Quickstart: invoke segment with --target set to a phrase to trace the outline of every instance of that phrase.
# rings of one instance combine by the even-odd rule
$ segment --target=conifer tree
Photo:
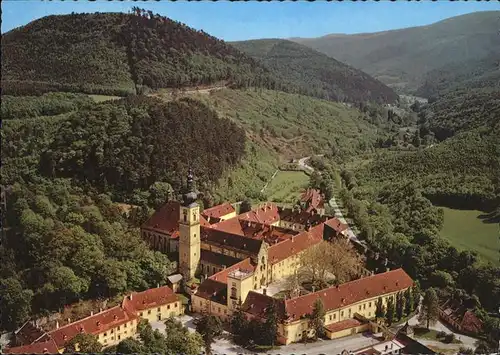
[[[385,314],[385,308],[383,304],[382,298],[380,297],[379,297],[376,304],[376,313],[375,311],[376,318],[383,318]]]
[[[395,303],[392,296],[388,299],[385,317],[388,325],[390,326],[393,323],[395,315]]]
[[[396,316],[399,321],[403,316],[404,314],[405,302],[405,297],[402,291],[397,294],[396,303]]]
[[[404,306],[405,310],[405,314],[408,315],[413,311],[413,296],[410,288],[409,288],[405,291],[404,296],[405,303]]]
[[[324,305],[321,299],[317,299],[314,303],[312,312],[309,323],[311,328],[313,328],[314,332],[314,338],[316,341],[319,337],[323,337],[325,333],[324,326],[325,317],[326,311],[325,313]]]
[[[430,287],[426,292],[423,299],[421,308],[418,319],[421,322],[426,322],[426,328],[429,329],[429,326],[437,321],[439,313],[438,306],[438,298],[436,293],[434,289]]]

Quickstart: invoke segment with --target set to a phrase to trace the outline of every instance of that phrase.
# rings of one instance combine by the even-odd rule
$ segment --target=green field
[[[119,99],[122,97],[116,96],[102,95],[92,94],[94,95],[89,95],[94,101],[98,103],[101,102],[113,100]]]
[[[459,210],[442,207],[444,211],[444,225],[441,231],[441,235],[452,243],[457,248],[463,250],[471,250],[476,252],[486,261],[490,261],[496,265],[500,265],[499,258],[500,242],[499,235],[500,229],[498,223],[486,223],[478,217],[486,213],[475,210]]]
[[[310,177],[301,171],[279,171],[275,177],[267,187],[264,193],[268,196],[268,201],[281,202],[295,202],[300,195],[308,185]]]

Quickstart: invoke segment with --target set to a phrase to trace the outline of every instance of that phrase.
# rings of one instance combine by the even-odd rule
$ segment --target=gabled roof
[[[461,325],[462,326],[464,330],[474,333],[478,333],[482,332],[483,328],[483,323],[472,311],[468,310],[463,314]]]
[[[356,319],[352,318],[353,319],[348,319],[330,324],[324,327],[328,330],[333,333],[348,329],[349,329],[362,325],[363,323]]]
[[[318,299],[322,299],[325,310],[332,310],[347,306],[361,301],[365,299],[377,297],[385,294],[402,290],[412,286],[413,281],[402,268],[395,270],[370,276],[342,284],[338,286],[312,293],[285,301],[285,307],[290,321],[296,320],[312,312],[314,302]]]
[[[271,224],[279,221],[280,219],[278,208],[276,204],[272,203],[267,203],[261,206],[250,211],[239,215],[238,218],[241,220],[265,224]]]
[[[279,319],[283,319],[285,315],[285,311],[284,302],[282,299],[279,299],[253,291],[250,291],[241,307],[243,311],[255,317],[261,318],[265,318],[266,310],[273,302]]]
[[[43,337],[46,333],[41,329],[35,326],[32,321],[28,321],[17,330],[15,332],[16,337],[21,344],[25,345],[29,345]]]
[[[153,230],[169,235],[171,235],[175,232],[179,230],[180,208],[180,203],[176,201],[169,201],[154,212],[152,216],[143,224],[141,228]]]
[[[232,248],[247,254],[258,254],[261,248],[263,241],[250,238],[239,235],[232,234],[222,231],[217,230],[212,228],[203,228],[201,232],[201,240],[208,243],[212,244],[216,244],[224,247],[225,248]]]
[[[291,238],[270,246],[268,250],[268,258],[270,264],[275,264],[284,260],[291,256],[301,252],[314,245],[320,243],[323,239],[324,224],[320,224],[307,231],[302,232]]]
[[[331,228],[337,233],[340,233],[348,229],[348,225],[341,222],[338,218],[334,217],[326,221],[325,224],[326,225]]]
[[[231,271],[240,270],[244,271],[251,272],[255,271],[256,266],[253,264],[250,258],[247,258],[211,276],[209,279],[215,280],[221,282],[227,285],[227,281],[228,275]]]
[[[83,332],[84,333],[96,335],[118,326],[126,323],[138,318],[136,315],[119,306],[117,306],[94,315],[69,324],[49,332],[49,334],[55,342],[58,347],[61,348],[76,335]]]
[[[292,223],[296,223],[301,225],[305,225],[308,223],[311,225],[316,225],[326,221],[328,217],[326,216],[322,216],[315,213],[311,213],[314,211],[300,210],[296,210],[289,208],[285,208],[280,211],[280,219],[287,222]]]
[[[174,293],[170,287],[166,286],[161,287],[153,288],[146,290],[142,292],[132,292],[131,295],[125,297],[122,303],[122,307],[130,312],[135,312],[172,303],[178,301],[179,299],[178,295]]]
[[[227,284],[213,279],[208,278],[202,282],[195,294],[196,296],[213,301],[223,304],[227,304]]]
[[[225,203],[206,209],[201,213],[204,217],[209,218],[219,218],[235,212],[234,208],[229,202],[225,202]]]
[[[33,344],[15,347],[3,349],[2,353],[9,354],[58,354],[58,347],[53,339],[49,339],[48,341],[33,343]]]
[[[315,208],[313,209],[323,208],[324,206],[324,201],[320,191],[315,189],[307,189],[301,196],[301,201],[309,204],[309,208]]]
[[[208,250],[201,250],[200,257],[201,261],[216,265],[224,266],[228,267],[237,263],[241,261],[241,259],[235,258],[228,255],[216,253]]]

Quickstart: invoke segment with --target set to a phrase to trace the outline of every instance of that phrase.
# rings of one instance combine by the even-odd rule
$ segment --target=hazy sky
[[[65,14],[73,12],[127,12],[135,5],[181,22],[227,41],[262,38],[316,37],[332,33],[354,33],[373,32],[429,24],[446,18],[477,11],[500,10],[500,1],[483,2],[453,2],[445,1],[431,2],[427,1],[409,2],[402,0],[395,2],[384,1],[378,2],[325,2],[321,1],[311,2],[302,1],[294,2],[236,2],[220,1],[216,2],[150,1],[146,2],[116,1],[109,2],[100,0],[93,2],[86,1],[2,0],[2,33],[26,24],[36,19],[52,14]]]

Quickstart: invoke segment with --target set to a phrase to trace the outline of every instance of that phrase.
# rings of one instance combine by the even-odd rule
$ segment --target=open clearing
[[[475,210],[459,210],[442,207],[444,211],[444,225],[440,234],[459,249],[476,251],[485,261],[490,261],[496,265],[500,264],[498,253],[500,248],[500,229],[498,223],[486,223],[479,217],[486,213]]]
[[[94,101],[98,103],[101,102],[113,100],[120,99],[122,98],[118,96],[116,96],[100,95],[96,94],[91,94],[93,95],[89,95]]]
[[[301,171],[279,171],[275,177],[270,183],[266,189],[266,193],[270,201],[281,202],[295,202],[303,191],[308,185],[310,177]]]

